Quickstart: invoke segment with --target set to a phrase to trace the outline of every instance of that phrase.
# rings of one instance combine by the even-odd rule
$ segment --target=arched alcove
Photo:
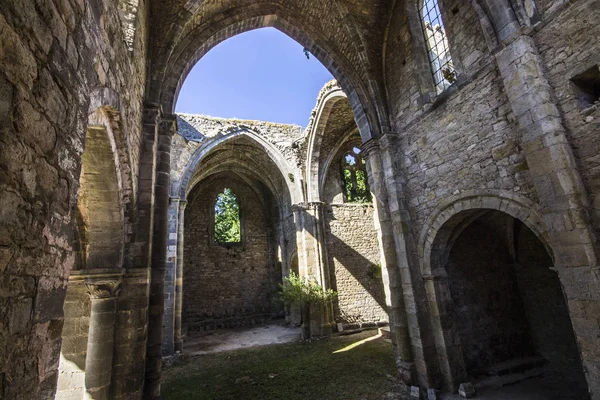
[[[89,282],[90,277],[100,277],[118,282],[123,266],[126,241],[125,228],[127,224],[125,215],[130,214],[132,197],[128,191],[131,187],[130,176],[125,171],[129,171],[127,161],[120,154],[126,153],[126,148],[116,148],[121,139],[118,135],[118,119],[113,118],[119,112],[110,107],[102,107],[90,114],[85,139],[85,144],[79,181],[79,189],[77,203],[73,211],[73,249],[75,253],[75,266],[70,276],[63,308],[64,318],[56,399],[81,398],[93,384],[94,378],[88,372],[88,355],[91,331],[97,327],[101,330],[112,333],[115,328],[116,307],[110,315],[106,315],[102,318],[92,318],[92,302]],[[109,364],[112,359],[112,351],[96,359],[103,358]],[[100,343],[100,337],[95,337],[93,341]],[[109,377],[111,371],[101,372]],[[112,334],[108,334],[110,338],[112,344]],[[93,371],[93,376],[99,371]]]
[[[537,379],[539,389],[522,388],[524,395],[546,395],[548,399],[588,398],[587,387],[572,326],[562,288],[551,257],[540,238],[523,222],[504,212],[482,208],[459,211],[441,225],[430,247],[431,275],[425,276],[428,296],[431,300],[432,323],[436,339],[440,367],[449,388],[467,380],[475,382],[476,386],[484,389],[493,385],[511,384],[527,378]]]
[[[182,338],[199,335],[208,330],[246,326],[284,317],[283,305],[277,300],[278,285],[289,268],[290,256],[296,249],[296,232],[291,204],[296,189],[291,168],[277,149],[256,133],[240,131],[210,138],[196,150],[185,168],[176,190],[186,202],[185,211],[179,211],[179,239],[181,269],[177,278],[181,286],[182,300],[180,308],[176,307],[175,314],[180,315],[181,327]],[[216,200],[227,190],[234,193],[239,210],[240,240],[235,242],[217,240],[215,236]]]
[[[77,206],[79,243],[79,247],[82,254],[81,260],[83,264],[77,269],[112,268],[120,268],[122,263],[124,244],[124,216],[121,198],[121,181],[115,165],[115,156],[105,128],[97,126],[90,126],[86,133],[85,150],[82,156],[82,169],[80,175],[80,187]]]

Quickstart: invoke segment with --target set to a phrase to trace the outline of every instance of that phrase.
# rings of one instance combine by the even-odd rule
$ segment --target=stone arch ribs
[[[353,109],[356,122],[364,141],[379,134],[389,124],[383,100],[377,85],[369,74],[370,66],[364,64],[368,58],[362,43],[349,43],[351,37],[361,38],[350,31],[348,20],[339,20],[339,11],[332,11],[330,26],[340,26],[336,32],[348,31],[348,38],[343,37],[346,43],[338,46],[323,34],[314,21],[316,16],[303,16],[298,6],[265,1],[234,8],[224,9],[212,16],[200,15],[189,15],[187,25],[183,21],[182,28],[168,33],[176,36],[168,46],[161,48],[154,61],[152,67],[150,88],[147,97],[148,103],[159,104],[167,112],[172,112],[180,88],[187,74],[196,62],[213,47],[223,41],[240,33],[264,27],[273,27],[283,32],[305,47],[332,73],[346,93]]]
[[[84,175],[93,180],[96,177],[114,186],[115,198],[110,206],[118,208],[119,220],[115,221],[121,234],[121,247],[119,259],[116,265],[108,265],[96,266],[103,268],[123,268],[128,246],[131,240],[131,234],[135,216],[135,189],[133,183],[131,156],[130,149],[123,131],[120,113],[118,109],[119,104],[115,93],[108,89],[102,88],[92,92],[90,99],[87,134],[83,159],[86,160],[86,151],[91,159],[86,165],[85,161],[82,166],[82,179],[86,179]],[[93,213],[96,220],[103,221],[113,220],[117,216],[100,215],[104,211],[104,207],[90,205],[89,210],[81,212],[80,222],[84,222],[86,214]],[[89,202],[96,198],[103,198],[102,191],[108,190],[98,186],[90,189],[98,191],[95,195],[85,188],[81,195],[93,198],[83,199]],[[110,171],[99,172],[94,170],[98,168],[109,168]],[[94,155],[88,152],[101,152]],[[102,154],[102,162],[98,157]],[[108,214],[115,214],[114,210]],[[93,186],[94,182],[88,182]]]
[[[194,175],[203,159],[218,147],[238,137],[243,136],[248,138],[266,153],[271,161],[276,165],[285,181],[292,205],[302,202],[302,189],[300,185],[301,179],[296,176],[294,168],[292,168],[277,148],[263,138],[257,133],[249,129],[241,129],[208,141],[207,143],[197,149],[186,166],[179,182],[174,182],[171,186],[171,196],[185,201],[189,192],[195,184]],[[289,178],[290,174],[295,177],[293,183]]]
[[[133,179],[131,147],[123,129],[123,124],[119,110],[119,104],[117,96],[111,89],[101,88],[93,91],[90,97],[88,128],[100,128],[105,130],[112,150],[116,172],[116,178],[119,189],[119,200],[121,204],[123,216],[124,244],[124,260],[119,267],[127,265],[129,261],[129,245],[133,239],[133,227],[135,223],[135,211],[137,194],[135,180]]]
[[[319,161],[322,138],[330,115],[335,104],[339,101],[348,98],[336,81],[332,81],[324,87],[319,94],[316,108],[308,126],[308,148],[306,162],[307,196],[309,202],[321,202],[321,168]]]
[[[436,252],[434,241],[439,240],[440,230],[444,224],[457,214],[464,211],[483,209],[501,211],[524,223],[528,228],[532,230],[545,247],[552,259],[554,260],[554,253],[549,242],[549,234],[546,228],[538,205],[526,198],[507,191],[499,191],[492,195],[489,190],[484,193],[476,192],[466,192],[449,198],[434,212],[420,234],[418,249],[420,257],[423,261],[421,265],[421,273],[425,279],[434,279],[438,272],[431,260],[431,254]]]

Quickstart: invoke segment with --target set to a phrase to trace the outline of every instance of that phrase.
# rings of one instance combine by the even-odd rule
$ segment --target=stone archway
[[[321,144],[326,126],[333,109],[336,104],[347,97],[335,81],[331,81],[320,91],[317,101],[316,113],[311,117],[308,129],[308,147],[306,161],[307,198],[309,202],[321,201],[322,177],[324,174],[323,167],[320,162]]]
[[[544,386],[552,388],[546,395],[558,398],[587,398],[587,388],[580,358],[564,295],[540,224],[535,224],[537,217],[534,209],[525,209],[515,199],[484,197],[459,201],[439,214],[430,228],[423,247],[425,262],[423,266],[425,284],[431,312],[431,320],[441,374],[447,389],[456,390],[459,383],[469,380],[478,381],[481,386],[531,377],[541,377]]]
[[[79,194],[75,211],[74,242],[73,247],[76,253],[76,263],[69,279],[64,305],[64,324],[56,399],[80,397],[86,393],[96,399],[109,399],[111,394],[114,336],[117,314],[117,299],[120,289],[126,244],[126,209],[132,198],[124,198],[126,190],[131,190],[129,175],[123,173],[129,164],[122,164],[123,158],[117,148],[119,137],[114,134],[119,121],[110,117],[119,113],[109,106],[98,109],[90,114],[86,137],[79,182]]]
[[[208,283],[193,279],[194,268],[206,271],[231,258],[230,264],[235,265],[253,254],[263,254],[266,258],[257,257],[264,277],[268,268],[281,283],[282,271],[289,271],[290,253],[296,250],[295,230],[289,228],[293,223],[292,203],[301,201],[300,179],[296,169],[270,141],[242,124],[233,124],[238,128],[224,127],[222,132],[204,133],[205,120],[194,121],[197,135],[206,134],[203,141],[194,144],[195,149],[181,167],[172,173],[173,182],[171,187],[172,199],[169,211],[176,222],[169,225],[169,235],[178,239],[170,244],[168,252],[174,256],[167,264],[166,292],[171,293],[165,301],[165,328],[163,332],[163,350],[166,355],[183,349],[183,333],[191,323],[197,328],[231,327],[237,324],[267,317],[253,318],[239,309],[244,308],[232,301],[230,308],[210,311],[221,315],[221,319],[213,324],[196,312],[199,308],[190,303],[191,296],[202,297],[209,287],[203,287]],[[236,196],[240,196],[240,213],[243,230],[252,237],[236,245],[221,246],[211,239],[211,218],[206,216],[214,205],[214,195],[225,187],[232,189]],[[231,281],[215,275],[215,284],[229,284],[228,289],[247,283],[242,279]],[[212,264],[198,260],[207,259],[217,255]],[[267,292],[272,293],[278,287],[275,282]],[[251,221],[250,228],[246,229],[246,221]],[[263,251],[256,250],[262,242]],[[190,224],[189,217],[197,222]],[[197,252],[204,252],[200,259]],[[242,270],[249,263],[242,263]],[[234,188],[228,182],[236,182]],[[193,276],[188,281],[185,276]]]
[[[154,82],[149,96],[167,112],[172,112],[180,89],[189,71],[208,51],[221,42],[236,35],[250,30],[268,27],[274,27],[292,38],[302,45],[322,63],[334,76],[347,95],[353,109],[356,121],[364,141],[377,136],[384,130],[389,130],[389,123],[386,110],[381,106],[383,102],[368,100],[382,98],[378,87],[366,78],[367,72],[360,69],[352,56],[344,54],[334,47],[332,42],[322,35],[305,16],[292,6],[275,3],[265,2],[260,4],[252,4],[233,7],[227,10],[227,16],[216,19],[211,22],[200,22],[211,20],[194,19],[188,24],[168,33],[178,36],[172,45],[171,51],[160,55],[156,60],[152,78]],[[341,21],[342,30],[350,28]],[[363,62],[369,58],[363,54]],[[356,49],[359,54],[365,50]],[[341,10],[335,10],[336,15]]]
[[[282,2],[264,2],[231,6],[226,2],[219,4],[224,14],[218,11],[218,7],[209,11],[218,14],[213,16],[201,14],[205,11],[191,2],[176,24],[172,24],[162,32],[167,39],[161,38],[164,47],[156,49],[150,69],[149,87],[146,93],[147,121],[144,126],[148,132],[161,125],[162,112],[168,113],[173,112],[175,102],[184,79],[194,64],[213,47],[234,35],[258,28],[273,27],[288,35],[302,45],[332,73],[346,94],[352,109],[355,122],[363,143],[389,130],[387,111],[376,79],[370,78],[371,70],[363,68],[365,63],[371,63],[362,45],[354,49],[355,43],[349,37],[361,37],[360,32],[353,32],[343,17],[348,14],[345,6],[338,3],[324,3],[317,6],[334,8],[334,12],[322,13],[333,17],[341,29],[334,34],[335,39],[324,35],[324,30],[316,26],[322,22],[311,15],[304,15],[302,7]],[[151,330],[149,337],[145,391],[150,397],[158,393],[159,366],[160,356],[158,349],[166,344],[158,341],[158,331],[163,324],[163,316],[158,307],[158,303],[165,304],[161,281],[164,255],[156,253],[157,262],[153,263],[152,289],[150,303],[155,305],[150,320]],[[300,258],[300,270],[316,275],[321,283],[326,287],[328,279],[322,271],[310,269],[305,259],[314,255]],[[167,199],[157,195],[155,201],[155,212],[162,215],[154,221],[166,220]],[[306,209],[303,207],[293,211],[297,222]],[[311,214],[321,212],[316,209],[308,212],[311,222],[318,220]],[[170,322],[169,308],[165,305],[165,317]],[[167,287],[173,277],[167,272]],[[165,237],[160,237],[161,242],[154,249],[162,246]],[[310,14],[316,12],[315,7],[310,7]],[[167,174],[166,163],[162,163],[166,168],[160,174]],[[167,187],[166,181],[156,186]],[[398,312],[403,313],[402,307],[395,307]],[[318,248],[316,257],[323,257]],[[166,114],[167,119],[175,119],[172,115]],[[165,264],[169,265],[171,252]],[[350,36],[343,34],[348,28]],[[162,230],[162,226],[154,229],[158,232]],[[307,230],[317,229],[311,225]],[[342,17],[337,19],[340,12]]]

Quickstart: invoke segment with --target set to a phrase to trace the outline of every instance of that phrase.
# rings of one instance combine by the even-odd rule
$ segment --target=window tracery
[[[424,32],[425,41],[428,49],[428,56],[436,90],[438,94],[445,90],[456,81],[456,74],[449,49],[449,46],[441,14],[437,0],[421,0],[419,11]]]
[[[366,164],[360,153],[361,152],[360,148],[354,146],[345,153],[341,160],[342,166],[342,184],[344,196],[346,202],[363,203],[371,202],[371,196],[368,185],[366,169]]]

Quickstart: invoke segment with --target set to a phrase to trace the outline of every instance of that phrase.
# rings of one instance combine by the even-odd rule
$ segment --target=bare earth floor
[[[270,324],[251,328],[214,331],[188,338],[184,345],[184,354],[172,366],[166,367],[163,375],[162,396],[164,400],[376,400],[412,400],[406,387],[397,383],[391,343],[382,337],[374,330],[309,342],[301,342],[299,329],[277,324]],[[577,399],[559,394],[551,388],[548,378],[533,378],[498,389],[479,392],[474,398],[484,400],[554,400]],[[457,400],[462,398],[457,395],[437,394],[441,400]]]
[[[300,328],[296,327],[291,327],[281,323],[279,324],[271,324],[261,325],[250,328],[245,328],[221,330],[210,331],[191,337],[186,338],[184,342],[184,354],[192,356],[235,350],[245,348],[298,341],[300,338]]]

